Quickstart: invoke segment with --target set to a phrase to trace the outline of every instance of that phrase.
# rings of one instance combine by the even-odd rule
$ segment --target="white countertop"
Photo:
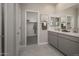
[[[52,31],[58,33],[64,34],[72,36],[79,37],[79,33],[67,32],[56,31],[54,30],[48,29],[48,31]]]

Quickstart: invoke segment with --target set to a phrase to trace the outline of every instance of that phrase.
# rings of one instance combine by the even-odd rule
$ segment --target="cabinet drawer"
[[[75,55],[79,55],[79,44],[69,40],[65,38],[66,39],[60,38],[59,41],[59,49],[64,53],[68,55],[73,55],[71,56]]]
[[[52,32],[48,32],[48,42],[54,46],[57,47],[57,35],[56,34]]]
[[[51,44],[52,44],[52,33],[50,32],[48,32],[48,43]]]
[[[58,37],[60,37],[68,39],[73,41],[79,43],[79,37],[72,36],[63,34],[58,34]]]

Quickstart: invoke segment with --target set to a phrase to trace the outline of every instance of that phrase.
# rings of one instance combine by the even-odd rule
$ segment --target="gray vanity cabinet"
[[[52,39],[52,32],[48,32],[48,42],[49,44],[53,44],[52,41],[53,37]]]
[[[53,45],[55,47],[65,54],[69,56],[79,56],[79,37],[72,36],[68,35],[55,32],[49,31],[48,34],[48,40],[49,44]]]
[[[58,42],[57,37],[57,33],[51,32],[49,30],[48,35],[48,40],[49,44],[51,44],[55,47],[57,48],[58,44],[56,43]]]
[[[72,56],[77,55],[75,56],[79,55],[79,43],[76,42],[70,39],[74,39],[75,40],[77,38],[69,37],[65,36],[67,37],[62,36],[64,37],[61,36],[63,35],[59,36],[58,42],[59,44],[59,48],[58,46],[59,50],[61,50],[64,54]]]

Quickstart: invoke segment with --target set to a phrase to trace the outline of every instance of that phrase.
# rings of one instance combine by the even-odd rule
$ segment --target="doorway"
[[[25,38],[26,42],[26,45],[38,44],[38,12],[31,11],[27,11],[26,14],[26,27],[28,28],[25,29],[26,33],[26,40]]]

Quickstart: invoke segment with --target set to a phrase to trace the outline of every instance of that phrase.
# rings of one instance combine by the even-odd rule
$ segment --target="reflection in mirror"
[[[60,24],[60,17],[51,17],[51,22],[50,26],[55,27],[59,26]]]
[[[64,16],[61,20],[61,30],[65,32],[70,32],[72,28],[72,16]]]
[[[71,24],[72,17],[71,16],[67,16],[67,30],[70,31],[72,27]]]
[[[60,28],[61,18],[59,17],[51,17],[50,23],[49,23],[51,28],[55,29],[56,30],[60,30]]]
[[[51,17],[50,25],[51,27],[55,27],[55,17]]]
[[[56,22],[56,26],[59,26],[60,24],[60,18],[58,17],[55,18]]]

